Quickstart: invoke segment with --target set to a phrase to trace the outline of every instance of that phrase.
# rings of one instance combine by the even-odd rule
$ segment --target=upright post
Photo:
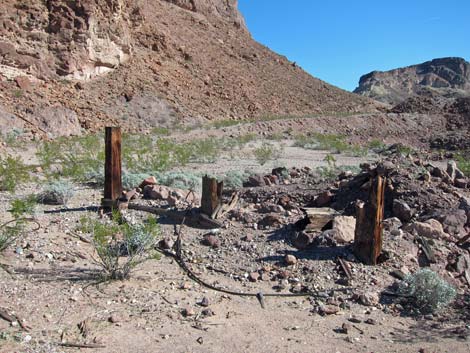
[[[378,258],[382,250],[382,242],[384,207],[385,178],[378,174],[371,184],[369,199],[366,203],[357,204],[357,215],[354,245],[354,252],[359,260],[366,264],[373,265],[377,264]]]
[[[202,184],[201,210],[205,214],[209,216],[213,215],[217,208],[221,204],[221,200],[223,188],[223,182],[217,182],[217,179],[206,176],[203,177]]]
[[[122,192],[121,165],[121,129],[118,127],[105,127],[105,180],[103,206],[107,208],[112,208],[116,207],[118,198],[121,196]]]

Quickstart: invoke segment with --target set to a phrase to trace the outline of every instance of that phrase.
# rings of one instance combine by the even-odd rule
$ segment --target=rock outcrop
[[[384,72],[378,71],[374,71],[361,77],[358,86],[354,92],[377,100],[386,103],[397,104],[413,96],[441,96],[449,98],[456,98],[470,96],[470,63],[461,58],[440,58],[417,65],[392,70]]]
[[[7,0],[0,3],[0,103],[8,114],[33,122],[27,126],[34,128],[34,112],[43,111],[50,107],[76,115],[81,127],[90,130],[96,130],[107,124],[118,124],[130,130],[148,130],[156,126],[169,126],[175,122],[201,122],[217,119],[239,119],[281,115],[300,116],[330,112],[374,112],[377,105],[370,100],[341,90],[312,77],[286,58],[276,54],[252,39],[237,8],[237,0],[29,0]],[[55,125],[44,122],[43,127]]]

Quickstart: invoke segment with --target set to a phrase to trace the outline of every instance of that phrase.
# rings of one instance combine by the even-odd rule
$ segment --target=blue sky
[[[345,89],[352,90],[357,86],[360,76],[374,70],[386,70],[420,63],[434,58],[452,56],[464,57],[468,61],[470,57],[470,0],[350,0],[239,0],[239,7],[254,38],[270,48],[296,62],[304,69],[316,77]]]

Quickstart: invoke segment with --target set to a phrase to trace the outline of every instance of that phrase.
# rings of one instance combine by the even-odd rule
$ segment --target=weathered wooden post
[[[117,208],[117,201],[122,193],[121,164],[121,131],[120,127],[105,127],[105,176],[104,197],[102,201],[102,206],[105,208]]]
[[[368,201],[357,205],[357,215],[354,245],[354,252],[358,259],[366,264],[375,265],[382,250],[382,236],[383,228],[384,204],[385,178],[378,174],[372,182]]]
[[[205,214],[212,217],[220,205],[222,200],[223,182],[217,182],[217,178],[211,178],[206,175],[203,177],[202,182],[201,210]]]

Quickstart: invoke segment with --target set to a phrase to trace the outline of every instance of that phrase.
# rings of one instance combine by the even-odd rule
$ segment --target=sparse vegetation
[[[30,178],[29,172],[29,168],[25,165],[20,157],[14,157],[9,155],[4,158],[0,157],[0,191],[7,191],[11,192],[15,191],[18,185],[22,183],[27,182]]]
[[[33,215],[35,211],[37,204],[37,199],[35,195],[30,195],[25,197],[15,199],[11,201],[11,206],[9,211],[15,219],[18,219],[25,215]]]
[[[372,150],[373,152],[377,153],[381,153],[386,149],[386,145],[383,141],[376,139],[372,140],[368,143],[368,148]]]
[[[468,177],[470,177],[470,156],[469,158],[470,153],[468,152],[466,153],[461,153],[456,156],[456,161],[459,169]]]
[[[28,196],[28,197],[12,200],[9,212],[13,215],[13,220],[10,221],[1,225],[0,226],[0,252],[2,252],[11,245],[25,233],[26,224],[29,220],[24,216],[33,214],[36,206],[36,201],[34,196]]]
[[[340,135],[330,134],[324,134],[314,133],[310,136],[304,135],[299,135],[295,136],[294,146],[308,149],[319,150],[328,150],[334,153],[341,153],[347,151],[351,149],[351,145],[346,142],[344,137]]]
[[[66,180],[61,179],[50,182],[44,187],[43,191],[39,194],[38,199],[41,202],[45,204],[60,205],[67,205],[68,201],[72,198],[75,193],[73,184]]]
[[[265,165],[268,161],[272,160],[277,159],[281,156],[282,152],[282,148],[277,148],[274,144],[264,141],[260,147],[256,148],[253,152],[254,155],[257,161],[260,165]]]
[[[131,271],[135,266],[149,258],[149,252],[155,244],[160,230],[155,218],[150,218],[143,224],[132,225],[124,222],[118,213],[114,213],[112,219],[106,222],[85,217],[80,220],[80,226],[79,230],[92,236],[92,243],[97,255],[95,262],[102,268],[105,279],[114,280],[121,280],[129,278]]]
[[[234,188],[232,189],[240,188],[242,187],[244,182],[247,180],[250,175],[251,174],[247,171],[239,171],[233,170],[235,171],[230,171],[226,173],[226,175],[222,177],[222,179],[224,183],[224,187],[229,189]]]
[[[401,282],[398,290],[400,295],[404,296],[408,305],[413,312],[424,314],[434,313],[447,306],[455,297],[456,293],[455,289],[442,279],[433,271],[429,269],[423,269],[411,275],[409,275]]]

